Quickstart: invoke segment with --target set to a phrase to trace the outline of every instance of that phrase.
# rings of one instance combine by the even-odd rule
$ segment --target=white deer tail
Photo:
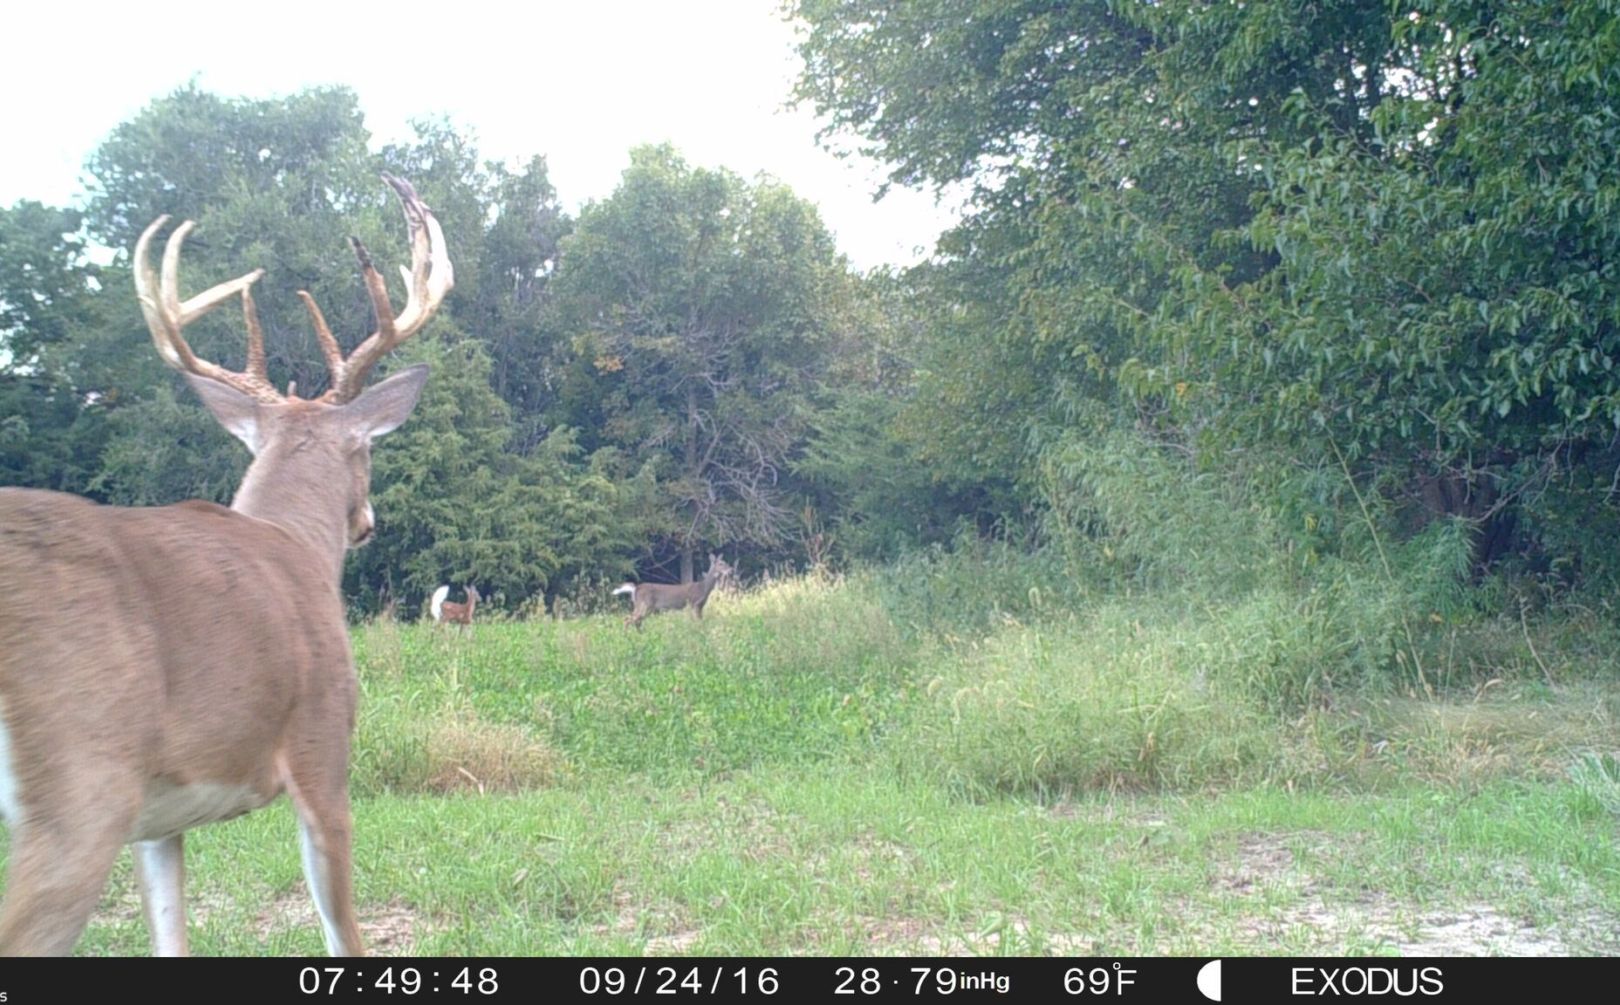
[[[449,593],[450,587],[447,585],[442,585],[433,593],[431,601],[431,613],[435,621],[442,621],[442,606]]]
[[[627,594],[634,598],[636,587],[634,583],[626,582],[618,588],[611,592],[614,596]]]

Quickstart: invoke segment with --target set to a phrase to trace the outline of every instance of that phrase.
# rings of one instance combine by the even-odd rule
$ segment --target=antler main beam
[[[164,251],[161,280],[150,264],[149,247],[154,236],[171,218],[164,214],[145,229],[134,249],[134,277],[139,302],[159,356],[171,367],[221,382],[263,401],[274,402],[282,400],[267,378],[262,333],[249,287],[265,273],[262,268],[241,277],[218,285],[182,303],[178,291],[178,263],[183,242],[195,225],[191,220],[183,223],[171,234]],[[181,333],[183,328],[239,292],[242,296],[244,315],[249,334],[248,368],[246,372],[230,371],[195,355]]]
[[[264,402],[279,403],[289,399],[275,390],[267,377],[263,335],[249,287],[265,273],[262,268],[214,287],[184,302],[180,301],[178,275],[181,246],[195,223],[184,221],[167,240],[160,275],[151,267],[149,249],[154,236],[171,219],[165,214],[144,230],[133,251],[137,296],[159,355],[172,368],[222,382]],[[377,328],[346,359],[313,298],[305,291],[299,291],[313,322],[331,377],[330,387],[318,400],[337,405],[357,398],[376,362],[425,325],[454,285],[453,270],[438,221],[408,182],[384,173],[384,179],[401,199],[411,241],[412,266],[401,268],[407,291],[406,306],[396,316],[383,280],[359,238],[351,239],[378,322]],[[247,370],[232,371],[197,356],[182,335],[183,328],[234,295],[241,294],[248,337]]]
[[[352,399],[360,391],[370,370],[381,357],[422,328],[436,311],[453,285],[453,270],[438,221],[408,182],[385,173],[382,178],[395,190],[401,201],[411,241],[412,265],[399,267],[408,291],[405,308],[396,317],[383,280],[359,238],[351,239],[378,321],[378,327],[344,361],[312,298],[302,294],[315,320],[332,375],[332,384],[321,400],[340,402]]]

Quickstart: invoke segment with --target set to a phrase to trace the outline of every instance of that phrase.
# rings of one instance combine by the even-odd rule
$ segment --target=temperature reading
[[[1123,969],[1120,963],[1116,962],[1109,967],[1071,968],[1064,974],[1064,991],[1071,995],[1105,995],[1109,994],[1122,995],[1126,987],[1135,984],[1136,969]]]

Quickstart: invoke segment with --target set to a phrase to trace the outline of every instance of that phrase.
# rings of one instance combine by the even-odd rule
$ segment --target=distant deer
[[[475,586],[468,585],[465,589],[467,602],[463,604],[445,601],[450,589],[449,585],[441,585],[432,596],[431,611],[436,624],[452,623],[467,626],[471,625],[475,607],[481,598]]]
[[[690,605],[695,618],[701,619],[704,605],[717,584],[735,572],[720,556],[711,553],[709,570],[700,581],[678,585],[672,584],[626,583],[613,591],[613,595],[629,594],[633,604],[632,612],[625,620],[625,624],[641,629],[641,622],[648,614],[661,611],[681,609]]]
[[[280,392],[269,382],[262,329],[249,289],[263,269],[183,299],[179,279],[180,248],[193,223],[182,223],[167,240],[160,270],[151,263],[151,244],[169,217],[160,217],[140,234],[131,263],[138,300],[160,359],[182,373],[218,422],[254,455],[229,508],[195,500],[164,507],[124,508],[48,491],[0,488],[0,582],[29,584],[0,595],[0,809],[11,830],[4,901],[0,909],[0,955],[69,955],[101,898],[121,848],[127,843],[155,954],[170,957],[187,953],[183,835],[193,827],[242,815],[287,793],[297,818],[305,878],[331,954],[360,955],[364,949],[352,898],[352,822],[347,769],[359,691],[341,590],[344,555],[373,536],[375,517],[369,498],[372,442],[405,422],[426,383],[427,366],[412,366],[366,388],[374,364],[426,325],[454,284],[441,226],[409,183],[384,176],[403,204],[411,248],[404,309],[396,313],[383,279],[359,240],[352,240],[377,324],[346,357],[309,294],[302,294],[331,374],[330,387],[316,399]],[[234,372],[194,354],[181,331],[215,307],[240,297],[247,336],[246,370]]]

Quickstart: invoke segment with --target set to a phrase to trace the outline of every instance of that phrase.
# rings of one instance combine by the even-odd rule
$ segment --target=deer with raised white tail
[[[711,593],[720,582],[733,574],[735,570],[719,556],[711,552],[709,569],[700,581],[684,584],[659,584],[626,582],[613,591],[613,595],[630,595],[632,602],[632,612],[625,620],[625,625],[633,625],[640,631],[642,621],[651,613],[690,607],[695,618],[701,620],[703,609]]]
[[[365,379],[380,359],[429,321],[454,283],[440,225],[407,182],[384,175],[402,202],[412,246],[405,307],[396,315],[382,277],[353,238],[377,327],[346,358],[312,298],[301,292],[331,373],[330,389],[316,399],[280,393],[268,382],[263,336],[250,291],[262,268],[182,301],[178,274],[181,245],[194,224],[182,223],[168,239],[158,275],[148,251],[167,216],[147,227],[134,248],[133,270],[139,302],[160,358],[183,374],[216,419],[254,454],[230,508],[196,501],[149,509],[102,506],[78,497],[37,490],[0,489],[0,582],[29,585],[0,595],[0,806],[11,832],[7,882],[0,914],[0,955],[65,955],[72,951],[100,897],[121,847],[131,845],[140,896],[156,955],[185,955],[187,947],[182,839],[186,829],[259,809],[285,791],[297,815],[304,873],[319,914],[327,950],[337,956],[363,953],[351,888],[352,819],[346,777],[358,693],[339,581],[346,551],[364,543],[375,530],[369,495],[371,442],[406,422],[426,382],[427,366],[412,366],[367,389]],[[247,337],[246,370],[233,372],[196,356],[181,333],[188,324],[240,294]]]
[[[447,602],[450,589],[449,585],[441,585],[432,595],[431,612],[436,625],[450,623],[465,626],[471,626],[474,610],[481,597],[476,588],[470,585],[465,587],[466,603]]]

